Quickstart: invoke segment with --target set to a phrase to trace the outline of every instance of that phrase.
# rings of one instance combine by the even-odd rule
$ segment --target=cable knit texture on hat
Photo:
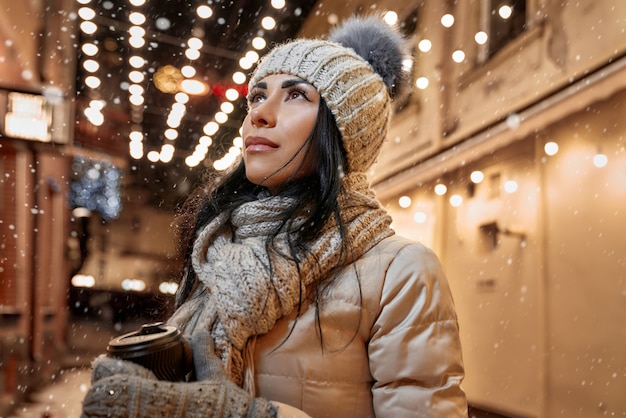
[[[276,48],[267,55],[259,65],[250,83],[251,87],[267,76],[273,74],[291,74],[310,82],[324,99],[334,115],[343,139],[343,146],[347,154],[348,164],[348,171],[365,172],[374,162],[386,136],[391,110],[391,99],[386,86],[381,78],[366,61],[350,49],[329,41],[307,39],[294,41]]]

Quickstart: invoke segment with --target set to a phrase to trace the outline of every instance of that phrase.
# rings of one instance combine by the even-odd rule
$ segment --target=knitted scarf
[[[338,200],[346,232],[347,245],[343,245],[336,220],[331,216],[318,238],[308,244],[310,251],[298,254],[298,264],[290,255],[288,240],[293,231],[306,226],[301,218],[281,230],[268,251],[267,237],[279,228],[283,211],[293,204],[293,198],[269,196],[241,205],[230,213],[221,213],[200,231],[195,241],[191,257],[192,264],[199,281],[193,293],[176,311],[169,322],[183,330],[185,335],[190,335],[199,327],[208,327],[214,340],[216,353],[221,359],[231,380],[250,389],[251,359],[246,359],[252,349],[247,344],[252,337],[266,333],[271,330],[277,320],[290,313],[309,292],[335,268],[344,266],[356,260],[383,239],[394,234],[390,228],[391,218],[374,197],[364,173],[349,173],[344,177],[343,188]]]

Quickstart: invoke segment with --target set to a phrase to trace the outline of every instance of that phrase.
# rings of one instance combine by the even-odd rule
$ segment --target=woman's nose
[[[250,111],[250,118],[253,125],[261,127],[273,127],[276,123],[276,112],[270,100],[266,100],[265,102],[259,104]]]

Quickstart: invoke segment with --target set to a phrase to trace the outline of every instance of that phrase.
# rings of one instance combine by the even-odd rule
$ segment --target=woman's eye
[[[307,99],[307,97],[305,93],[301,91],[297,90],[295,90],[290,92],[289,97],[291,99],[295,99],[302,98]]]
[[[256,103],[261,102],[264,98],[264,96],[262,94],[258,93],[254,93],[250,95],[249,94],[248,102],[251,103]]]

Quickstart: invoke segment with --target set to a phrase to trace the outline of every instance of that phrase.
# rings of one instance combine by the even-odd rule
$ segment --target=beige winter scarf
[[[251,364],[245,360],[248,341],[251,337],[269,332],[277,320],[291,312],[308,292],[334,268],[343,266],[358,258],[383,239],[394,233],[390,228],[391,218],[375,199],[364,174],[351,172],[344,179],[344,187],[339,197],[339,204],[346,230],[348,243],[347,250],[342,251],[340,234],[335,219],[330,219],[319,237],[309,244],[311,253],[299,254],[299,268],[290,256],[287,235],[304,225],[301,219],[289,226],[292,231],[281,231],[274,241],[275,247],[267,253],[266,238],[280,226],[280,214],[292,204],[291,198],[271,196],[241,205],[232,212],[220,214],[200,232],[196,239],[192,254],[192,264],[200,282],[192,295],[174,314],[169,322],[185,330],[183,334],[192,335],[197,327],[208,327],[214,340],[216,353],[222,360],[231,379],[239,385],[244,385],[244,374],[250,374]],[[251,376],[247,375],[245,385],[249,387]]]

